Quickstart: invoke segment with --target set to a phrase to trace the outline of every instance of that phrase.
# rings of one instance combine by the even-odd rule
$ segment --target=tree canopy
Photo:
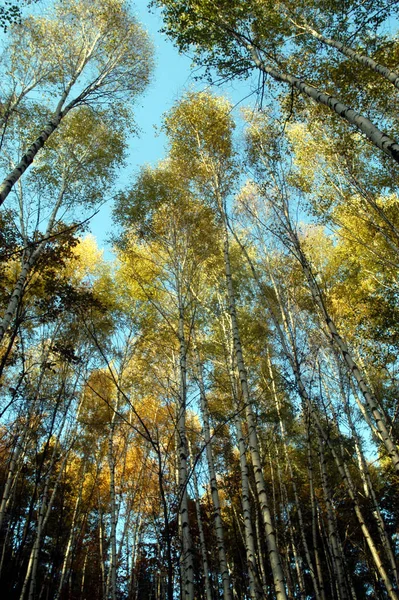
[[[124,0],[55,0],[46,4],[6,3],[0,11],[2,29],[0,125],[0,301],[0,582],[4,597],[17,600],[263,600],[398,600],[399,454],[399,305],[398,88],[398,2],[384,1],[154,0],[150,5],[163,16],[163,31],[202,69],[195,86],[181,94],[165,114],[160,128],[166,139],[164,158],[133,171],[129,151],[141,128],[134,107],[154,75],[154,44]],[[112,258],[107,258],[90,231],[91,217],[112,197]],[[252,102],[237,108],[216,84],[234,80]]]

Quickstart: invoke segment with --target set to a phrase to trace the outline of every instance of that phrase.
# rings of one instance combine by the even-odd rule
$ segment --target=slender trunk
[[[324,44],[337,50],[342,54],[361,65],[370,69],[384,78],[399,89],[399,74],[371,58],[356,51],[339,41],[325,36],[307,24],[302,25],[297,23],[290,19],[293,24],[300,29],[310,34],[310,35]]]
[[[293,490],[296,509],[298,517],[300,531],[302,543],[306,560],[308,566],[314,589],[316,600],[320,600],[321,596],[315,570],[312,562],[306,537],[305,529],[301,506],[298,493],[292,465],[287,445],[287,438],[284,424],[282,419],[280,402],[277,391],[269,352],[267,352],[267,362],[271,389],[274,400],[279,421],[280,432],[283,444],[285,459],[288,470],[291,485]]]
[[[138,550],[138,546],[142,524],[142,516],[139,514],[136,519],[136,522],[134,526],[134,530],[132,544],[132,552],[130,564],[130,571],[128,591],[128,599],[133,600],[134,596],[135,574],[135,569],[137,558]],[[170,599],[168,596],[168,600],[174,600]]]
[[[248,573],[250,593],[251,600],[261,600],[262,596],[258,580],[256,561],[256,555],[254,537],[251,514],[250,499],[249,472],[249,468],[246,456],[246,449],[245,438],[242,424],[238,415],[236,417],[236,426],[238,443],[240,458],[241,482],[242,490],[242,504],[244,527],[244,536],[246,551]]]
[[[179,483],[179,513],[180,531],[182,547],[181,563],[183,596],[183,600],[194,600],[194,570],[192,550],[192,544],[189,525],[188,496],[187,487],[188,481],[186,423],[187,383],[187,369],[186,362],[187,352],[184,327],[184,315],[182,295],[178,281],[178,291],[179,317],[178,326],[179,348],[179,370],[180,382],[178,416],[177,435],[178,449],[177,447],[179,465],[178,469]]]
[[[169,515],[167,499],[165,493],[162,458],[160,449],[158,448],[157,456],[158,474],[158,480],[163,513],[164,523],[164,533],[166,541],[167,578],[167,600],[173,600],[173,569],[172,546],[172,535],[170,527]]]
[[[27,260],[24,263],[17,281],[7,306],[6,311],[2,320],[0,323],[0,342],[1,342],[8,328],[21,301],[25,284],[29,273],[36,260],[34,253],[31,253]]]
[[[200,405],[206,449],[206,455],[208,468],[210,479],[210,485],[213,508],[213,513],[215,525],[215,533],[218,551],[220,573],[222,578],[223,588],[223,600],[231,600],[231,586],[230,577],[227,564],[224,536],[224,528],[222,520],[218,486],[214,462],[211,433],[210,430],[210,418],[203,377],[202,364],[197,346],[195,347],[196,365],[198,376],[198,382],[200,394]]]
[[[116,463],[115,458],[114,443],[115,421],[119,403],[119,393],[117,393],[110,424],[108,439],[108,463],[110,479],[110,556],[109,577],[107,578],[106,591],[105,595],[108,600],[109,594],[112,600],[116,600],[116,588],[117,550],[116,539],[117,517],[115,479],[115,469]]]
[[[241,482],[241,495],[242,515],[244,527],[244,534],[242,531],[241,525],[233,505],[234,512],[239,531],[244,544],[246,555],[246,566],[248,574],[249,586],[249,593],[251,600],[261,600],[262,596],[262,592],[257,570],[256,559],[255,541],[252,523],[252,514],[250,500],[250,496],[249,467],[247,459],[247,449],[246,438],[243,424],[241,418],[242,409],[239,402],[236,381],[236,376],[234,366],[234,352],[231,346],[231,335],[223,328],[226,343],[229,347],[227,352],[228,362],[227,368],[229,373],[230,385],[235,413],[235,425],[239,454]]]
[[[348,596],[346,582],[344,572],[344,561],[340,550],[340,546],[338,540],[339,535],[336,529],[336,525],[333,512],[334,510],[331,498],[330,488],[329,488],[322,441],[319,434],[319,460],[321,477],[324,499],[326,507],[326,514],[327,524],[333,569],[336,580],[338,596],[342,600],[348,600]]]
[[[83,473],[80,490],[75,502],[74,510],[71,523],[69,535],[66,548],[64,553],[64,557],[62,566],[60,579],[57,591],[54,597],[54,600],[59,600],[62,590],[68,565],[69,557],[74,537],[74,532],[78,510],[81,499],[83,487],[84,477]]]
[[[33,161],[38,152],[44,145],[47,140],[58,127],[66,113],[65,111],[62,111],[58,114],[54,115],[50,121],[45,126],[38,137],[36,139],[29,147],[17,165],[7,176],[0,185],[0,206],[2,205],[13,187]]]
[[[379,507],[368,467],[361,445],[361,441],[355,427],[352,417],[348,399],[343,386],[341,366],[336,356],[341,397],[351,433],[354,441],[360,474],[362,479],[365,496],[370,499],[372,506],[372,513],[375,520],[380,537],[383,546],[396,582],[396,586],[399,588],[398,571],[390,540],[388,536],[383,518]],[[338,425],[338,419],[336,421]]]
[[[263,588],[266,591],[268,587],[265,566],[266,562],[262,546],[263,532],[263,527],[262,518],[260,514],[259,508],[259,504],[256,497],[255,492],[250,484],[250,491],[252,496],[253,502],[255,509],[255,525],[256,541],[257,551],[259,570],[260,571]]]
[[[231,273],[227,216],[220,200],[219,205],[224,223],[224,258],[226,282],[229,304],[229,312],[231,320],[235,355],[238,369],[249,434],[249,449],[254,469],[256,486],[264,524],[274,584],[277,600],[287,600],[284,584],[284,577],[279,554],[276,543],[275,534],[269,507],[259,450],[255,421],[251,403],[247,378],[247,374],[242,351],[235,302],[235,297]]]
[[[200,547],[202,560],[205,585],[205,594],[207,600],[212,600],[212,587],[209,574],[209,569],[206,544],[204,530],[202,521],[200,500],[199,495],[198,483],[195,466],[191,468],[195,498],[195,502],[197,521],[198,529],[199,533]],[[192,448],[189,442],[189,450],[192,455]]]
[[[56,458],[57,442],[54,446],[50,463],[47,473],[41,502],[39,512],[38,521],[34,544],[31,551],[23,586],[19,600],[23,600],[30,580],[28,600],[33,600],[35,595],[36,583],[36,575],[39,562],[39,556],[43,531],[49,518],[59,484],[65,468],[70,449],[72,448],[73,442],[66,451],[63,459],[50,497],[48,501],[47,500],[49,490],[50,480]],[[67,412],[66,410],[64,417],[63,423],[61,427],[61,432],[65,421]]]
[[[73,99],[65,106],[65,103],[73,87],[92,56],[98,42],[100,36],[96,36],[92,43],[91,47],[86,50],[69,82],[66,86],[61,96],[50,120],[44,127],[37,138],[29,147],[16,166],[7,176],[0,185],[0,206],[2,205],[13,187],[33,161],[35,157],[49,138],[56,130],[62,121],[69,112],[84,101],[91,93],[99,88],[105,76],[106,72],[91,84],[90,84],[77,96]]]
[[[250,44],[238,37],[240,43],[246,47],[250,54],[253,61],[257,68],[277,81],[287,83],[292,87],[297,89],[317,103],[328,107],[336,114],[359,130],[378,148],[393,159],[395,162],[399,163],[399,144],[392,138],[380,130],[367,118],[362,116],[354,110],[333,96],[325,93],[321,91],[297,77],[283,71],[279,71],[261,60],[254,46]]]
[[[393,585],[384,567],[377,548],[371,536],[363,516],[358,499],[358,494],[352,479],[351,473],[345,460],[345,450],[342,443],[342,439],[340,435],[339,439],[340,457],[337,454],[335,448],[332,453],[336,462],[337,466],[342,477],[354,506],[355,513],[357,517],[365,539],[374,561],[377,570],[387,590],[388,594],[392,600],[398,597]],[[339,425],[337,415],[331,401],[329,403],[336,429],[340,433]],[[330,438],[327,445],[332,448]],[[377,528],[379,529],[378,524],[377,521]],[[385,545],[383,544],[385,550]],[[379,530],[380,535],[381,531]]]
[[[375,420],[376,426],[381,436],[386,449],[393,463],[395,469],[399,474],[399,453],[389,433],[386,425],[384,416],[378,407],[378,403],[374,395],[370,390],[360,369],[352,357],[347,344],[338,332],[334,322],[331,317],[328,311],[321,293],[320,288],[312,272],[309,264],[303,252],[300,242],[296,233],[290,228],[290,238],[293,243],[306,278],[314,301],[320,310],[330,335],[331,339],[341,354],[344,361],[362,393],[368,407]]]
[[[324,442],[329,448],[334,459],[343,482],[348,492],[348,494],[353,504],[354,510],[365,540],[369,549],[378,573],[385,586],[388,595],[391,600],[399,600],[399,596],[392,583],[383,565],[377,548],[371,536],[357,498],[357,494],[349,470],[347,466],[338,455],[329,437],[325,433],[314,411],[311,414],[316,425]],[[322,455],[322,445],[320,441],[320,452]],[[341,453],[344,451],[341,445]]]
[[[26,592],[28,588],[29,581],[30,581],[29,592],[29,600],[33,600],[36,586],[36,575],[39,556],[40,544],[42,535],[44,516],[45,515],[47,498],[49,483],[49,478],[47,478],[44,489],[41,503],[39,513],[36,534],[34,544],[30,554],[28,565],[20,596],[20,600],[24,600]]]
[[[310,438],[310,423],[308,418],[307,420],[307,447],[308,469],[309,491],[311,504],[312,518],[312,528],[313,548],[315,559],[320,595],[321,600],[326,600],[324,588],[324,579],[321,565],[318,545],[317,526],[317,509],[315,499],[314,486],[313,467]]]
[[[82,575],[80,589],[80,600],[84,600],[85,597],[84,592],[85,579],[88,556],[89,551],[88,548],[87,548],[83,565],[82,571]]]
[[[13,318],[21,302],[25,285],[29,274],[31,270],[43,252],[52,232],[56,217],[63,201],[66,189],[65,183],[63,182],[56,202],[51,213],[43,239],[34,250],[26,250],[28,256],[23,259],[21,271],[16,284],[10,298],[3,318],[0,323],[0,344],[8,329]]]
[[[302,559],[298,554],[294,533],[294,529],[290,512],[290,505],[285,484],[282,480],[281,470],[279,458],[278,445],[276,440],[275,445],[276,454],[275,459],[279,485],[282,508],[282,513],[286,515],[286,529],[288,532],[292,553],[294,559],[295,569],[297,576],[297,580],[300,600],[304,600],[306,597],[305,585],[302,573],[303,573]],[[287,542],[287,556],[288,554],[288,549],[289,545]],[[270,460],[271,462],[271,455]]]
[[[25,441],[28,430],[26,428],[20,440],[17,438],[14,449],[13,449],[7,475],[7,477],[0,506],[0,531],[2,530],[4,518],[6,514],[12,487],[14,484],[20,459],[24,452]]]
[[[99,526],[98,534],[99,536],[99,550],[100,572],[100,577],[101,597],[105,599],[105,590],[106,582],[105,575],[104,552],[104,536],[103,517],[101,507],[101,500],[99,496],[98,500]]]
[[[347,487],[349,495],[354,504],[355,512],[367,544],[373,557],[377,570],[385,584],[389,597],[393,600],[399,598],[383,566],[377,550],[368,530],[353,488],[348,481],[348,474],[341,462],[324,431],[317,416],[307,393],[301,377],[295,342],[290,336],[284,308],[280,300],[279,302],[284,327],[293,347],[291,353],[275,312],[268,301],[272,318],[281,341],[285,353],[291,365],[300,396],[308,408],[313,419],[323,439],[329,446],[334,458],[343,481]],[[317,294],[317,304],[322,310],[330,330],[335,332],[333,339],[343,341],[336,332],[335,327],[327,312],[321,297],[319,288],[311,273],[295,233],[291,231],[295,236],[293,241],[296,249],[301,258],[301,264],[306,265],[309,276],[309,283],[313,281],[311,289]],[[374,416],[379,415],[379,419],[376,418],[376,423],[381,435],[388,433],[384,424],[381,423],[381,417],[376,404],[372,403]],[[340,348],[346,363],[350,357],[346,345],[344,349]],[[337,579],[341,585],[342,575],[338,564]],[[277,298],[279,298],[278,288],[272,279]],[[353,369],[353,362],[351,358],[351,366],[350,370],[354,375],[357,368]],[[370,402],[368,389],[365,398]],[[257,275],[252,263],[253,274]],[[365,385],[360,376],[360,381]],[[387,438],[383,436],[384,441]]]

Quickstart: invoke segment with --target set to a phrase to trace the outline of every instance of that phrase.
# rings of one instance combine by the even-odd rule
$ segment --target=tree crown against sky
[[[64,1],[22,12],[22,21],[10,27],[2,58],[1,161],[4,182],[0,218],[0,583],[10,599],[189,600],[304,600],[398,600],[398,586],[398,292],[399,220],[395,155],[396,117],[396,2],[300,2],[177,0],[159,1],[166,29],[184,51],[193,51],[196,61],[239,83],[242,97],[255,91],[259,102],[241,111],[219,89],[200,84],[174,97],[159,126],[166,143],[162,158],[135,170],[130,153],[131,133],[141,126],[134,107],[149,98],[153,73],[152,42],[126,3],[114,0],[105,3]],[[85,237],[93,212],[107,197],[113,197],[113,261],[105,261],[94,237]]]

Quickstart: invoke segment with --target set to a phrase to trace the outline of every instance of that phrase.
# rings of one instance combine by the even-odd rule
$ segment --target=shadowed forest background
[[[164,159],[132,169],[129,147],[139,144],[140,123],[135,117],[137,102],[145,104],[154,75],[154,42],[123,0],[18,1],[0,5],[0,260],[0,587],[2,598],[15,600],[399,600],[399,398],[398,393],[399,269],[399,42],[397,33],[399,1],[383,0],[153,0],[150,9],[163,17],[163,31],[181,52],[192,57],[197,82],[166,113],[159,129],[167,142]],[[112,199],[111,258],[105,259],[90,230],[90,221],[107,199]],[[244,93],[239,107],[221,93],[221,85],[235,82]]]

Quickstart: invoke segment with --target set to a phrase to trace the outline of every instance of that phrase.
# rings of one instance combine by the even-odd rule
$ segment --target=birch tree
[[[18,229],[21,233],[20,266],[9,285],[9,298],[0,325],[0,342],[12,323],[16,313],[21,304],[26,287],[51,240],[57,239],[63,229],[69,229],[68,214],[72,219],[78,206],[93,210],[96,204],[103,196],[99,189],[115,180],[116,168],[120,165],[123,158],[125,142],[121,127],[114,122],[112,127],[103,112],[94,113],[86,108],[80,108],[71,117],[67,123],[63,123],[57,141],[49,144],[30,174],[17,190]],[[80,227],[72,224],[72,231]],[[47,224],[42,227],[47,215]],[[112,141],[108,140],[112,131]]]
[[[204,93],[197,96],[192,96],[181,102],[170,115],[166,122],[166,126],[171,139],[171,154],[178,152],[185,156],[186,160],[190,159],[198,165],[197,181],[202,192],[212,204],[221,222],[226,289],[228,301],[228,311],[231,319],[232,335],[234,342],[234,350],[249,432],[249,448],[255,473],[256,484],[266,535],[277,598],[286,598],[284,579],[274,533],[262,468],[254,414],[251,401],[246,368],[244,361],[237,315],[230,257],[228,221],[226,206],[228,193],[235,184],[234,162],[231,137],[232,125],[228,111],[229,107],[225,102]],[[203,119],[204,111],[207,116],[205,122]]]
[[[50,82],[40,67],[45,83],[51,84],[46,106],[47,120],[42,121],[43,117],[33,118],[34,126],[30,135],[25,141],[19,154],[6,164],[9,170],[0,186],[0,205],[4,202],[13,187],[33,161],[38,153],[70,112],[83,104],[94,110],[107,108],[113,114],[129,112],[134,98],[146,87],[151,69],[151,46],[141,27],[131,16],[125,5],[117,0],[106,3],[61,2],[45,17],[31,17],[27,23],[21,23],[28,55],[24,62],[34,65],[41,64],[46,56],[47,71],[51,69]],[[34,73],[26,76],[31,80],[36,81]]]
[[[298,61],[298,56],[292,48],[292,22],[284,11],[284,3],[277,5],[256,1],[227,3],[222,1],[216,5],[208,0],[190,1],[161,0],[155,3],[163,9],[166,32],[174,39],[181,51],[193,51],[196,61],[210,69],[216,68],[223,77],[246,77],[254,68],[259,71],[264,80],[268,78],[280,84],[287,85],[315,103],[325,107],[341,119],[360,132],[376,147],[396,162],[399,162],[399,148],[397,140],[383,130],[365,114],[356,110],[340,96],[336,96],[334,87],[325,91],[317,87],[311,80],[312,76],[303,64],[303,55]],[[334,8],[327,5],[323,15],[325,19],[334,22]],[[358,3],[353,3],[351,9],[355,15],[359,15]],[[305,19],[308,11],[312,12],[310,3],[302,9]],[[385,6],[384,16],[387,17],[388,10]]]

